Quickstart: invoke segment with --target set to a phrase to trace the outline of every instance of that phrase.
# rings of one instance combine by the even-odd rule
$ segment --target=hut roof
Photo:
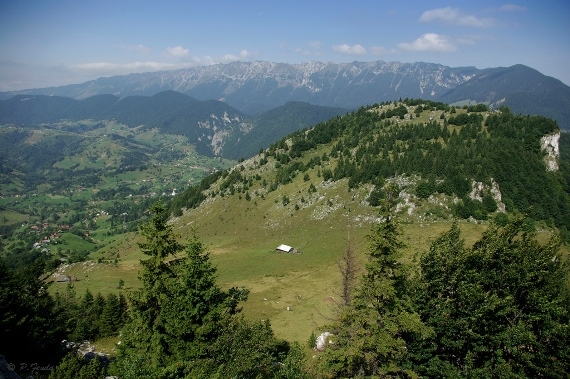
[[[286,252],[291,252],[293,249],[293,247],[284,244],[280,244],[276,249],[276,250]]]

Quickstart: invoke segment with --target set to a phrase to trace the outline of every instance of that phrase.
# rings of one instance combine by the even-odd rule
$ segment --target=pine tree
[[[80,307],[85,310],[88,309],[92,307],[94,302],[94,298],[92,294],[89,289],[86,289],[85,295],[82,298]]]
[[[95,320],[92,324],[92,331],[93,335],[98,336],[100,332],[101,323],[100,322],[103,311],[105,307],[105,299],[101,293],[97,293],[94,298],[92,307],[90,310],[90,316],[89,314],[90,319]]]
[[[158,203],[153,209],[153,218],[140,229],[146,240],[139,245],[150,257],[142,262],[141,278],[142,289],[130,293],[129,318],[123,331],[117,359],[109,370],[123,379],[160,378],[248,377],[259,378],[281,376],[279,368],[274,363],[281,359],[287,360],[288,345],[274,336],[269,323],[249,321],[240,316],[239,302],[247,300],[248,291],[242,288],[221,289],[216,282],[216,271],[203,244],[194,236],[185,249],[186,254],[182,257],[175,256],[185,248],[177,242],[171,226],[167,225],[165,209]]]
[[[76,323],[75,329],[70,336],[70,340],[77,341],[88,340],[94,338],[98,335],[99,321],[99,314],[95,314],[95,299],[88,288],[78,305]]]
[[[119,299],[114,293],[109,293],[106,298],[105,305],[102,312],[100,320],[100,327],[99,336],[104,337],[112,336],[118,334],[119,329],[122,325],[121,321],[122,317],[120,306]]]
[[[559,253],[559,242],[556,237],[544,245],[539,244],[534,232],[525,231],[525,218],[517,217],[503,227],[493,224],[471,248],[464,246],[457,224],[432,243],[429,253],[422,257],[419,297],[417,301],[422,318],[435,330],[434,338],[415,351],[420,352],[417,367],[420,372],[430,377],[467,377],[568,378],[570,363],[570,302],[568,296],[568,265],[562,262]]]
[[[401,230],[391,211],[395,198],[395,188],[389,188],[381,208],[382,222],[373,225],[368,241],[368,260],[365,273],[349,307],[345,307],[336,323],[331,326],[336,339],[323,356],[324,370],[334,377],[346,377],[363,376],[386,377],[393,375],[415,375],[405,368],[408,363],[407,345],[409,337],[426,337],[431,331],[421,321],[418,314],[414,312],[409,294],[409,283],[407,271],[398,259],[404,245],[401,239]]]
[[[244,289],[232,288],[228,291],[221,290],[216,284],[216,269],[212,266],[209,256],[202,243],[194,236],[186,249],[186,257],[171,263],[173,276],[167,283],[170,300],[164,303],[161,310],[161,315],[165,321],[165,331],[168,336],[166,340],[172,354],[179,360],[188,360],[205,357],[209,354],[208,348],[218,336],[222,324],[229,321],[228,317],[234,315],[239,311],[238,303],[247,299],[248,291]]]
[[[120,319],[120,328],[122,328],[127,321],[128,319],[128,305],[127,300],[125,296],[121,291],[118,296],[119,305]]]
[[[125,358],[129,355],[144,357],[146,365],[153,369],[166,365],[167,358],[171,355],[168,343],[166,320],[162,317],[161,310],[163,306],[169,302],[171,297],[167,288],[169,279],[174,275],[166,259],[173,257],[178,253],[183,250],[183,246],[177,241],[177,236],[172,231],[172,226],[167,223],[168,214],[163,204],[159,202],[150,209],[153,215],[150,221],[141,227],[140,232],[145,240],[138,245],[149,258],[141,261],[141,271],[139,275],[142,285],[141,290],[130,292],[131,311],[131,321],[127,326],[122,339],[121,352]]]

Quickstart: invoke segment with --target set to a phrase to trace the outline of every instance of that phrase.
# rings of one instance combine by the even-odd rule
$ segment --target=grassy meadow
[[[365,262],[366,237],[373,222],[377,220],[377,209],[369,206],[365,200],[371,188],[367,186],[348,192],[346,180],[325,183],[318,174],[319,168],[307,170],[311,180],[305,181],[302,175],[297,175],[293,181],[268,194],[262,184],[264,177],[268,182],[274,173],[270,168],[257,169],[254,158],[242,163],[244,175],[251,175],[261,172],[262,179],[257,181],[248,189],[251,199],[247,201],[244,193],[236,192],[232,195],[209,197],[199,208],[188,210],[181,216],[172,220],[173,228],[182,241],[190,239],[194,233],[205,244],[218,271],[218,280],[221,287],[242,286],[250,290],[249,300],[243,304],[243,312],[248,317],[262,320],[269,319],[276,335],[289,341],[305,342],[311,334],[330,321],[340,294],[340,275],[337,263],[350,244],[358,256],[362,270]],[[93,292],[119,291],[117,282],[124,280],[125,292],[138,286],[137,274],[140,260],[145,258],[136,245],[139,237],[130,233],[124,241],[120,239],[93,253],[89,257],[93,262],[76,264],[64,271],[79,280],[74,283],[78,296],[88,288]],[[431,205],[426,204],[424,208],[418,207],[410,215],[405,208],[400,215],[404,232],[403,238],[407,244],[402,260],[411,265],[428,249],[430,241],[449,228],[452,221],[425,216]],[[460,226],[467,245],[475,242],[486,228],[486,224],[461,221]],[[301,251],[298,255],[275,252],[279,244],[287,244]],[[50,290],[63,290],[66,284],[54,283]],[[311,182],[318,189],[315,193],[308,193]],[[290,201],[284,206],[283,197],[285,193]]]
[[[239,163],[235,168],[245,177],[254,178],[246,191],[237,184],[235,193],[222,196],[215,188],[198,208],[184,211],[183,215],[172,220],[173,228],[182,241],[189,240],[194,234],[205,244],[218,271],[218,282],[222,287],[243,286],[250,290],[249,300],[243,304],[243,312],[249,318],[263,320],[269,319],[277,336],[287,340],[305,343],[312,334],[328,323],[333,315],[340,291],[340,273],[337,263],[349,246],[357,253],[362,270],[365,264],[367,247],[366,238],[372,224],[378,220],[377,209],[370,206],[366,200],[372,189],[371,185],[363,185],[349,192],[346,178],[335,182],[323,181],[321,170],[334,168],[337,162],[333,159],[295,176],[291,182],[270,192],[267,185],[275,180],[275,160],[263,166],[259,164],[260,155]],[[139,236],[134,232],[106,238],[103,246],[89,255],[90,262],[82,262],[66,267],[61,267],[59,271],[78,279],[74,284],[77,294],[82,295],[87,288],[92,292],[128,291],[139,287],[138,277],[139,261],[145,257],[138,248]],[[403,252],[402,261],[411,266],[417,265],[419,256],[428,250],[430,242],[451,226],[451,211],[445,202],[431,202],[427,201],[402,206],[399,213],[403,229],[403,239],[407,245]],[[191,153],[185,161],[153,166],[140,171],[133,171],[105,180],[105,186],[114,186],[118,181],[134,186],[142,185],[142,180],[152,180],[167,189],[168,183],[193,180],[195,166],[204,167],[208,164],[196,157],[190,162]],[[458,221],[467,246],[477,241],[488,226],[488,222]],[[330,151],[330,146],[312,149],[303,159],[305,163]],[[426,111],[410,122],[426,122],[431,119],[438,119],[441,112]],[[281,244],[291,245],[298,250],[298,254],[277,253],[275,249]],[[539,238],[545,243],[551,234],[551,230],[540,224]],[[53,282],[50,291],[63,291],[67,285]],[[145,139],[163,138],[148,131]],[[107,221],[101,218],[101,231],[105,230]],[[124,281],[124,289],[118,289],[119,280]],[[316,191],[308,191],[311,184],[315,185]]]

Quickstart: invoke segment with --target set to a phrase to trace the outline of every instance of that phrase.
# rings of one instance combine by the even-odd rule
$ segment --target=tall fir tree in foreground
[[[525,230],[525,218],[519,217],[502,227],[493,224],[471,248],[465,246],[456,223],[448,231],[432,242],[429,252],[421,258],[421,274],[417,302],[422,318],[436,332],[432,339],[417,344],[413,349],[417,359],[416,369],[424,376],[436,378],[567,378],[570,373],[570,303],[568,295],[568,264],[563,262],[559,253],[560,242],[555,235],[547,244],[539,244],[535,232]]]
[[[130,311],[131,321],[124,330],[122,339],[121,352],[122,356],[135,356],[144,357],[144,362],[140,362],[141,366],[151,370],[167,364],[168,357],[172,354],[171,348],[167,342],[167,324],[169,320],[164,317],[162,313],[163,306],[171,300],[167,284],[174,274],[166,259],[172,259],[185,248],[177,241],[178,236],[172,232],[172,226],[167,223],[168,215],[163,205],[159,202],[151,210],[153,215],[150,221],[141,227],[140,232],[145,240],[138,245],[149,258],[141,261],[141,270],[138,276],[142,284],[142,289],[130,293]]]
[[[396,189],[391,187],[381,206],[381,222],[374,224],[368,239],[368,260],[365,273],[355,291],[351,304],[342,309],[337,321],[329,327],[335,336],[334,341],[321,357],[324,377],[414,377],[415,373],[409,369],[409,357],[407,351],[408,339],[427,337],[431,330],[422,323],[418,314],[414,312],[409,292],[409,282],[407,270],[399,260],[404,244],[401,239],[401,230],[391,211]]]
[[[274,364],[288,349],[287,344],[276,339],[268,322],[245,321],[239,314],[239,303],[247,299],[248,291],[242,288],[221,289],[216,282],[216,271],[203,244],[195,237],[185,246],[180,244],[167,221],[168,214],[162,204],[158,203],[152,208],[153,218],[140,229],[145,241],[138,245],[149,258],[141,262],[141,289],[132,293],[130,297],[130,319],[123,332],[118,358],[112,370],[123,379],[136,378],[161,378],[258,377],[262,378],[278,376],[280,369]],[[183,257],[176,256],[183,251],[187,254]]]
[[[23,374],[26,374],[24,367],[30,367],[34,361],[37,365],[50,365],[59,360],[64,354],[60,341],[65,337],[65,332],[55,303],[48,293],[47,286],[42,280],[38,279],[43,273],[44,261],[38,260],[26,267],[22,267],[17,271],[10,269],[0,257],[0,355],[4,355],[7,361]]]

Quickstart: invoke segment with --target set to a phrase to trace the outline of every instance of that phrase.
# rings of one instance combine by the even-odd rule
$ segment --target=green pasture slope
[[[287,340],[304,342],[332,317],[340,291],[340,276],[337,263],[349,245],[355,250],[363,268],[366,254],[366,236],[377,216],[377,209],[369,206],[366,199],[371,190],[369,185],[348,192],[346,179],[335,182],[325,181],[320,173],[324,167],[316,167],[307,171],[308,181],[304,175],[297,175],[290,183],[280,186],[279,190],[267,193],[262,182],[272,180],[276,172],[266,166],[258,167],[259,156],[240,163],[246,176],[259,176],[248,189],[249,201],[245,192],[235,191],[233,195],[209,197],[199,208],[188,210],[172,222],[182,241],[190,239],[194,233],[205,243],[218,270],[219,283],[224,287],[243,286],[251,290],[249,300],[242,305],[245,315],[254,319],[269,319],[276,334]],[[136,235],[130,234],[127,241],[119,241],[89,255],[94,261],[101,260],[89,271],[79,263],[68,271],[80,280],[74,284],[79,295],[87,288],[103,291],[117,291],[118,280],[123,279],[127,288],[137,288],[138,261],[146,257],[138,251]],[[451,226],[451,219],[432,216],[445,212],[426,201],[411,217],[403,210],[400,216],[407,246],[403,260],[411,264],[428,249],[429,242]],[[475,242],[486,228],[487,222],[474,222],[460,221],[460,227],[467,244]],[[298,255],[275,252],[275,248],[281,244],[290,245],[301,251]],[[317,148],[302,159],[307,161],[324,153],[327,148]],[[551,233],[545,228],[542,239],[546,240]],[[316,187],[316,192],[309,193],[310,183]],[[61,283],[51,289],[64,288]],[[333,165],[332,161],[323,166]]]
[[[269,164],[260,164],[263,154],[239,163],[234,169],[252,179],[245,189],[242,183],[221,191],[223,177],[207,193],[207,198],[198,208],[185,210],[181,216],[172,219],[174,229],[182,241],[190,239],[194,233],[206,245],[218,270],[218,281],[224,287],[243,286],[251,290],[249,300],[242,305],[246,316],[255,319],[269,319],[276,334],[289,341],[305,342],[311,334],[331,320],[340,291],[340,276],[337,263],[347,248],[353,248],[359,258],[360,266],[364,267],[366,248],[366,237],[373,223],[377,221],[377,209],[369,205],[367,199],[373,188],[369,183],[348,191],[348,178],[335,181],[324,180],[324,170],[336,168],[339,158],[332,158],[293,177],[290,182],[279,185],[276,191],[268,191],[269,184],[275,180],[277,162],[272,157]],[[126,291],[137,288],[139,263],[145,257],[138,248],[139,237],[134,233],[125,233],[88,255],[92,262],[76,264],[61,271],[78,279],[74,284],[78,296],[88,288],[93,292]],[[413,267],[419,256],[427,251],[430,242],[451,226],[452,218],[450,208],[424,200],[416,205],[413,213],[409,215],[407,206],[402,208],[399,215],[407,245],[402,259]],[[467,245],[474,243],[486,229],[489,221],[463,221],[459,225]],[[305,165],[313,158],[329,154],[333,142],[328,145],[319,146],[306,152],[301,158]],[[428,122],[432,119],[438,120],[442,112],[424,110],[419,117],[407,122]],[[540,240],[546,241],[554,231],[544,223],[538,223]],[[281,244],[291,245],[299,250],[298,254],[277,253],[274,249]],[[50,291],[64,291],[66,284],[54,283]],[[124,289],[117,289],[119,280],[124,280]],[[123,181],[141,179],[124,176]],[[460,127],[449,125],[450,130],[459,130]],[[167,171],[162,166],[162,176]],[[101,221],[104,230],[106,221]],[[309,190],[313,184],[315,191]]]

